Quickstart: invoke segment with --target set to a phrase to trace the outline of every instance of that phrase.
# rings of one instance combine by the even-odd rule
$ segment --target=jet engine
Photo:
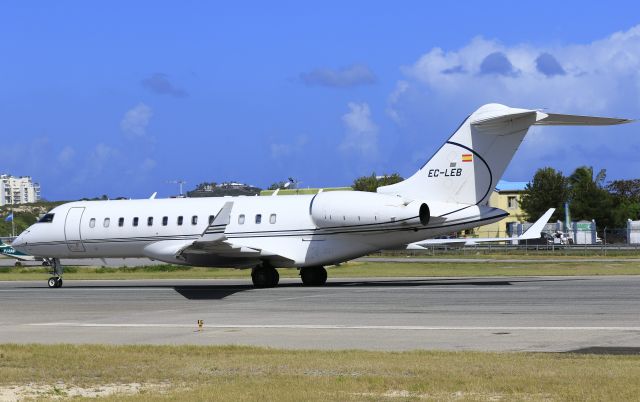
[[[418,224],[428,225],[430,217],[430,210],[426,203],[418,201],[407,201],[400,197],[383,194],[362,192],[335,191],[337,192],[323,192],[316,195],[310,203],[310,213],[313,221],[319,228],[365,225],[399,222],[406,224]]]

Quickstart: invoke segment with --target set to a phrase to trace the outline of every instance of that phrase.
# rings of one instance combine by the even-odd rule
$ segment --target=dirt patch
[[[95,398],[116,395],[132,395],[147,391],[162,392],[169,388],[170,384],[143,384],[139,383],[117,384],[107,384],[91,386],[79,386],[62,383],[54,384],[40,384],[10,385],[0,386],[0,402],[14,402],[37,398],[62,399],[77,397]]]

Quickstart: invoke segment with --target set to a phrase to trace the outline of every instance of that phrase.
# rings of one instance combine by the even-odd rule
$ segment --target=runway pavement
[[[119,281],[66,281],[62,289],[46,289],[45,278],[38,282],[0,282],[0,342],[155,344],[235,344],[293,348],[408,350],[417,348],[460,350],[564,351],[593,348],[640,348],[640,276],[612,276],[607,277],[513,277],[449,279],[436,278],[334,279],[324,288],[302,287],[297,280],[283,280],[280,287],[272,289],[253,289],[247,280],[153,280]],[[204,319],[203,331],[198,331],[196,322]]]

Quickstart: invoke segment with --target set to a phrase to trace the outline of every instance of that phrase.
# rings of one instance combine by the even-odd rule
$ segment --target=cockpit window
[[[50,223],[53,221],[54,217],[55,214],[49,213],[47,213],[40,218],[38,222],[41,223]]]

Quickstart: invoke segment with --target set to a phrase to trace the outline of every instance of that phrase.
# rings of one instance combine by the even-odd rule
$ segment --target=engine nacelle
[[[407,202],[400,197],[377,193],[341,191],[323,192],[316,195],[310,206],[310,212],[313,222],[320,228],[343,226],[350,226],[399,222],[409,224],[418,224],[427,225],[430,217],[430,210],[426,203],[418,201]]]

